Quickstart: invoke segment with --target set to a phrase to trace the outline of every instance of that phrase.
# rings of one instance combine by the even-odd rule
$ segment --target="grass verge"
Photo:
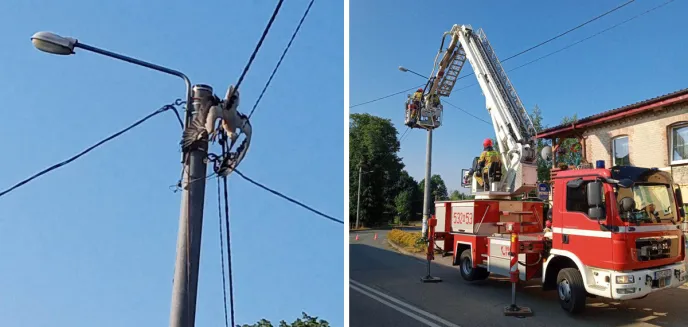
[[[393,229],[387,234],[387,238],[396,245],[401,247],[405,250],[414,253],[419,253],[427,251],[427,246],[425,242],[423,242],[421,236],[422,236],[421,232],[409,232],[398,229]]]

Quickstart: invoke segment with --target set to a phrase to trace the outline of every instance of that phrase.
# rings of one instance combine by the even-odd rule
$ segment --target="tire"
[[[483,280],[487,278],[490,273],[486,269],[481,267],[477,267],[473,268],[472,263],[472,255],[470,249],[466,249],[460,254],[459,265],[460,273],[464,280],[469,281]]]
[[[578,314],[584,311],[586,303],[586,291],[581,274],[577,268],[565,268],[560,270],[557,277],[557,290],[561,307],[570,314]]]

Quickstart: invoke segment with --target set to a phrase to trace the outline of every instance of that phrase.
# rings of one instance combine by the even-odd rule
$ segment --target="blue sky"
[[[4,326],[163,326],[168,325],[180,196],[168,189],[180,176],[178,144],[181,132],[173,114],[164,113],[79,160],[0,198],[0,294],[0,315]],[[34,32],[46,30],[77,38],[83,42],[184,71],[194,83],[212,84],[217,94],[223,97],[229,84],[236,82],[277,1],[205,1],[191,6],[188,1],[3,1],[0,5],[0,27],[4,32],[4,49],[0,54],[0,96],[5,100],[0,132],[5,152],[0,178],[1,189],[71,155],[185,94],[181,79],[83,51],[67,58],[35,51],[29,39]],[[247,176],[343,220],[343,3],[317,0],[301,31],[252,119],[254,131],[251,149],[240,168]],[[343,228],[252,185],[235,175],[230,178],[230,196],[237,323],[252,323],[262,318],[292,321],[305,311],[341,326],[343,319]],[[214,178],[208,182],[197,314],[197,326],[223,326],[216,187]],[[250,110],[307,5],[308,0],[286,1],[241,88],[243,113]]]
[[[382,0],[376,1],[350,0],[350,100],[352,105],[400,91],[424,83],[420,77],[398,71],[397,67],[402,65],[422,74],[430,74],[442,34],[456,24],[467,24],[484,29],[498,56],[505,58],[550,38],[621,4],[624,0],[586,1],[456,1],[442,5],[403,0]],[[530,110],[537,104],[542,111],[546,125],[557,125],[563,117],[576,113],[582,117],[688,87],[688,63],[684,58],[688,48],[684,35],[685,25],[684,13],[688,11],[688,1],[674,1],[668,5],[561,52],[513,72],[509,76],[525,106]],[[460,188],[460,169],[469,167],[473,157],[481,151],[483,138],[495,136],[492,125],[480,121],[445,104],[443,125],[433,133],[433,173],[440,173],[450,190]],[[665,0],[640,0],[541,47],[504,63],[504,68],[508,70],[580,40],[665,2]],[[410,174],[419,181],[424,175],[426,133],[415,129],[402,141],[400,154]],[[461,87],[476,83],[475,77],[467,77],[458,83],[448,101],[483,119],[490,121],[480,89],[477,85],[457,92]],[[352,108],[351,113],[366,112],[392,119],[400,135],[407,129],[403,124],[405,93],[371,104]],[[473,72],[468,63],[462,71],[462,75]]]

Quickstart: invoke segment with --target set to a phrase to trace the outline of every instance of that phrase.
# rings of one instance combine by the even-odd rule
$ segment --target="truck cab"
[[[557,286],[561,297],[571,296],[573,280],[567,280],[559,274],[560,270],[575,265],[580,272],[585,290],[588,294],[623,300],[643,297],[650,293],[669,287],[676,287],[686,282],[684,236],[680,223],[685,216],[683,208],[676,203],[682,203],[680,189],[674,190],[670,174],[657,169],[622,166],[618,167],[559,171],[552,174],[553,190],[551,221],[552,226],[550,255],[545,263],[544,285],[546,289]]]

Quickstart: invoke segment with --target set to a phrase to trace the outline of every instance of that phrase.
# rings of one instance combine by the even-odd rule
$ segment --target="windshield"
[[[632,198],[634,203],[634,207],[631,212],[627,212],[621,213],[621,220],[636,223],[669,223],[674,219],[673,206],[673,196],[672,191],[669,185],[662,184],[637,183],[630,189],[618,188],[617,200],[621,203],[622,198],[628,197]]]

